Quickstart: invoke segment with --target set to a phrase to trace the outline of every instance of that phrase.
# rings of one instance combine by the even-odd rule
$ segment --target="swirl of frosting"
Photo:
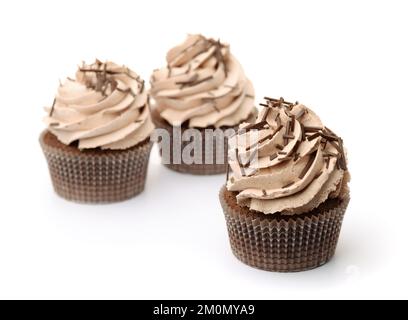
[[[233,126],[248,118],[254,110],[254,90],[252,84],[246,77],[240,64],[230,52],[228,46],[212,39],[208,39],[201,35],[189,35],[185,42],[169,51],[167,55],[167,67],[154,71],[151,77],[151,94],[155,101],[157,110],[163,118],[172,125],[177,126],[187,123],[189,127],[203,128],[210,126],[218,127],[225,126]]]
[[[302,104],[286,102],[282,99],[275,99],[267,98],[267,104],[263,104],[264,108],[260,113],[255,124],[241,124],[238,133],[230,139],[229,163],[233,174],[228,173],[227,182],[227,190],[237,192],[237,202],[254,210],[269,214],[278,213],[290,215],[308,212],[321,204],[329,198],[342,198],[349,179],[342,139],[324,126],[317,115]]]
[[[67,145],[77,141],[79,149],[99,148],[104,149],[126,149],[136,145],[149,137],[154,127],[150,117],[147,92],[144,86],[144,81],[135,73],[126,67],[117,65],[112,62],[103,62],[97,61],[90,65],[83,64],[77,71],[75,79],[68,78],[60,85],[52,107],[46,109],[48,115],[45,119],[49,131],[55,135],[59,141]]]

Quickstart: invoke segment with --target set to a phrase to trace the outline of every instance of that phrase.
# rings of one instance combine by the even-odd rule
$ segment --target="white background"
[[[408,216],[406,200],[407,180],[407,118],[408,25],[406,1],[168,1],[0,1],[0,137],[0,298],[228,298],[269,299],[292,298],[407,298],[408,274]],[[128,65],[148,80],[152,69],[164,66],[166,50],[182,41],[187,33],[202,33],[230,43],[232,51],[241,62],[249,78],[254,82],[258,102],[266,95],[301,101],[316,111],[327,125],[343,137],[348,148],[352,183],[352,200],[346,215],[336,256],[328,265],[312,271],[294,274],[269,273],[250,268],[236,260],[230,251],[225,224],[217,194],[224,180],[224,176],[198,177],[178,174],[161,167],[156,148],[152,153],[145,193],[132,200],[119,204],[100,206],[80,205],[61,200],[53,192],[46,164],[38,142],[38,136],[42,129],[43,106],[51,104],[60,78],[74,73],[80,60],[107,59]]]

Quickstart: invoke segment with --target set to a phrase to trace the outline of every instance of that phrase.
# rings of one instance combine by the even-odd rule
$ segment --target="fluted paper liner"
[[[173,126],[162,119],[156,110],[152,110],[152,120],[157,128],[165,129],[169,133],[170,139],[170,152],[169,163],[162,163],[167,167],[177,172],[186,173],[197,175],[212,175],[226,173],[226,166],[228,155],[228,140],[224,138],[223,149],[222,148],[222,144],[216,142],[216,138],[213,139],[213,164],[195,164],[197,163],[190,164],[184,163],[182,158],[180,164],[174,163],[173,156]],[[206,143],[205,130],[208,128],[194,128],[200,132],[202,141],[202,158],[205,159],[205,149]],[[219,153],[224,155],[222,163],[216,164],[216,155]],[[251,114],[244,122],[252,122],[256,119],[256,114]],[[226,131],[231,129],[238,130],[238,125],[236,126],[218,128],[224,131]],[[189,141],[181,141],[181,152],[190,143]],[[181,137],[183,132],[189,128],[181,127]]]
[[[268,215],[258,212],[250,211],[249,208],[239,207],[236,203],[235,196],[224,186],[220,192],[220,199],[226,220],[231,247],[234,254],[238,259],[247,265],[267,271],[284,272],[295,272],[309,270],[320,266],[328,262],[334,256],[344,215],[350,199],[348,192],[344,199],[331,199],[309,213],[291,216],[275,215]]]
[[[58,195],[68,200],[84,203],[108,203],[126,200],[135,196],[144,190],[148,163],[152,144],[148,139],[134,147],[124,150],[90,150],[80,151],[76,147],[66,146],[59,142],[53,135],[46,131],[40,135],[40,142],[47,161],[53,185],[55,190]]]

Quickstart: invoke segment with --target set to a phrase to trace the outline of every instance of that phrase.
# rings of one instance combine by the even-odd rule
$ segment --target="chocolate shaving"
[[[224,72],[225,77],[229,76],[228,75],[228,73],[227,64],[225,58],[222,53],[222,48],[224,47],[221,43],[219,39],[217,40],[219,41],[209,41],[213,46],[214,44],[216,49],[215,52],[215,57],[217,61],[218,64],[222,64],[222,65]]]
[[[118,87],[117,86],[116,90],[123,93],[127,93],[131,92],[131,89],[130,88],[124,89],[122,89]]]
[[[295,115],[291,115],[291,119],[290,124],[291,122],[291,126],[290,128],[291,132],[294,132],[296,119]]]
[[[287,152],[281,151],[277,153],[280,155],[287,155]]]
[[[275,144],[277,145],[275,146],[278,150],[282,150],[285,148],[279,144]]]
[[[267,118],[271,109],[268,107],[267,106],[265,110],[264,108],[265,111],[262,117],[262,121],[266,121]]]
[[[213,76],[209,76],[207,77],[202,79],[195,82],[191,84],[191,86],[195,86],[209,80],[213,78]]]
[[[145,85],[145,81],[143,79],[141,82],[140,92],[141,94],[144,90]]]
[[[250,165],[250,164],[253,160],[257,154],[257,150],[254,150],[254,152],[252,152],[248,160],[244,165],[244,168],[248,168]]]
[[[280,114],[278,113],[275,119],[275,120],[279,127],[280,126],[282,125],[281,117],[280,119]]]
[[[305,132],[317,132],[322,130],[324,128],[319,127],[309,126],[304,126]]]
[[[56,103],[56,98],[54,98],[53,102],[49,115],[49,117],[52,117],[55,107]]]
[[[322,142],[322,149],[324,152],[325,148],[326,150],[327,144],[328,141],[324,139]]]
[[[293,106],[294,104],[290,102],[284,100],[282,97],[278,99],[268,97],[264,97],[265,100],[268,100],[274,102],[279,102],[279,104],[284,104],[289,106]]]
[[[294,139],[295,139],[295,136],[290,134],[288,135],[286,135],[286,134],[282,136],[286,139],[291,139],[289,140]]]
[[[343,141],[340,137],[338,140],[339,146],[341,151],[340,164],[341,169],[346,171],[347,170],[347,166],[345,154],[343,145]]]
[[[289,135],[291,126],[290,122],[289,121],[286,125],[286,128],[285,135]],[[284,139],[284,145],[287,145],[289,141],[289,139],[285,138]]]
[[[317,138],[321,135],[320,132],[318,132],[312,135],[307,137],[307,140],[310,141],[311,141]]]
[[[175,82],[176,85],[180,85],[183,86],[187,85],[191,85],[197,80],[199,76],[196,74],[195,74],[190,78],[188,80]]]
[[[261,143],[269,139],[273,139],[276,134],[282,129],[282,126],[279,126],[279,127],[275,129],[275,131],[271,134],[267,135],[267,136],[260,140],[259,139],[259,143]]]
[[[321,132],[320,135],[324,138],[329,141],[338,141],[339,138],[336,136],[326,134]]]
[[[276,154],[271,155],[270,157],[270,161],[272,161],[278,157],[278,154],[274,153]]]
[[[313,164],[315,159],[316,153],[312,153],[314,154],[311,154],[307,163],[303,170],[301,172],[299,176],[299,179],[303,179]]]
[[[338,155],[334,153],[327,151],[323,156],[333,157],[337,157]]]
[[[241,175],[244,176],[245,176],[245,172],[243,166],[243,165],[240,158],[238,149],[235,149],[237,162],[238,162],[241,172]]]
[[[252,130],[256,130],[263,129],[265,125],[269,124],[265,121],[262,121],[254,124],[247,125],[246,127],[242,128],[243,129],[246,131]]]
[[[301,133],[302,137],[301,135],[301,140],[304,141],[306,140],[306,136],[305,129],[304,125],[301,123],[300,124],[301,129]]]
[[[229,180],[230,167],[228,161],[228,160],[227,158],[226,165],[226,182],[230,181]]]
[[[268,140],[268,139],[272,139],[273,138],[273,134],[268,134],[268,135],[258,141],[259,145],[260,144]]]
[[[286,185],[282,187],[284,189],[289,187],[295,184],[294,180],[293,182],[291,182]]]
[[[260,106],[262,106],[266,108],[269,108],[269,105],[261,103],[260,102]]]
[[[319,178],[323,173],[323,171],[321,171],[317,174],[316,174],[312,181],[313,181]]]

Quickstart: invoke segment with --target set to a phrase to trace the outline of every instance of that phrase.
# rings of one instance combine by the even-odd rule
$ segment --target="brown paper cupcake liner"
[[[58,195],[68,200],[83,203],[108,203],[126,200],[135,196],[144,190],[145,183],[148,164],[152,143],[147,139],[135,146],[126,150],[100,150],[98,149],[81,151],[77,148],[73,146],[67,146],[58,141],[56,137],[48,131],[44,131],[40,137],[40,143],[47,161],[54,189]]]
[[[173,127],[160,117],[160,116],[156,110],[152,110],[152,119],[157,129],[158,128],[164,129],[169,133],[170,139],[170,155],[168,163],[162,162],[166,167],[178,172],[199,175],[212,175],[226,173],[226,166],[228,155],[228,140],[224,139],[223,143],[216,143],[216,138],[214,137],[212,142],[213,150],[212,148],[213,159],[212,164],[206,164],[204,163],[200,164],[194,163],[190,164],[186,163],[181,158],[181,163],[177,163],[174,161],[173,152],[174,142]],[[206,128],[194,128],[200,132],[202,144],[202,158],[205,159],[205,146],[209,143],[206,139],[205,132]],[[244,122],[252,122],[256,119],[256,114],[251,114]],[[238,125],[231,127],[221,127],[220,129],[224,132],[231,129],[238,130]],[[187,141],[181,141],[181,152],[191,142]],[[216,164],[216,154],[223,154],[223,159]],[[190,129],[187,127],[181,127],[181,136],[185,130]]]
[[[245,207],[240,207],[236,202],[235,194],[227,190],[225,186],[220,190],[220,199],[226,221],[231,247],[234,254],[239,260],[248,265],[262,270],[280,272],[295,272],[309,270],[320,266],[328,262],[334,255],[338,240],[344,215],[350,199],[348,192],[344,199],[332,199],[328,200],[317,208],[308,213],[294,216],[286,216],[278,214],[268,215],[258,212],[252,211]]]

